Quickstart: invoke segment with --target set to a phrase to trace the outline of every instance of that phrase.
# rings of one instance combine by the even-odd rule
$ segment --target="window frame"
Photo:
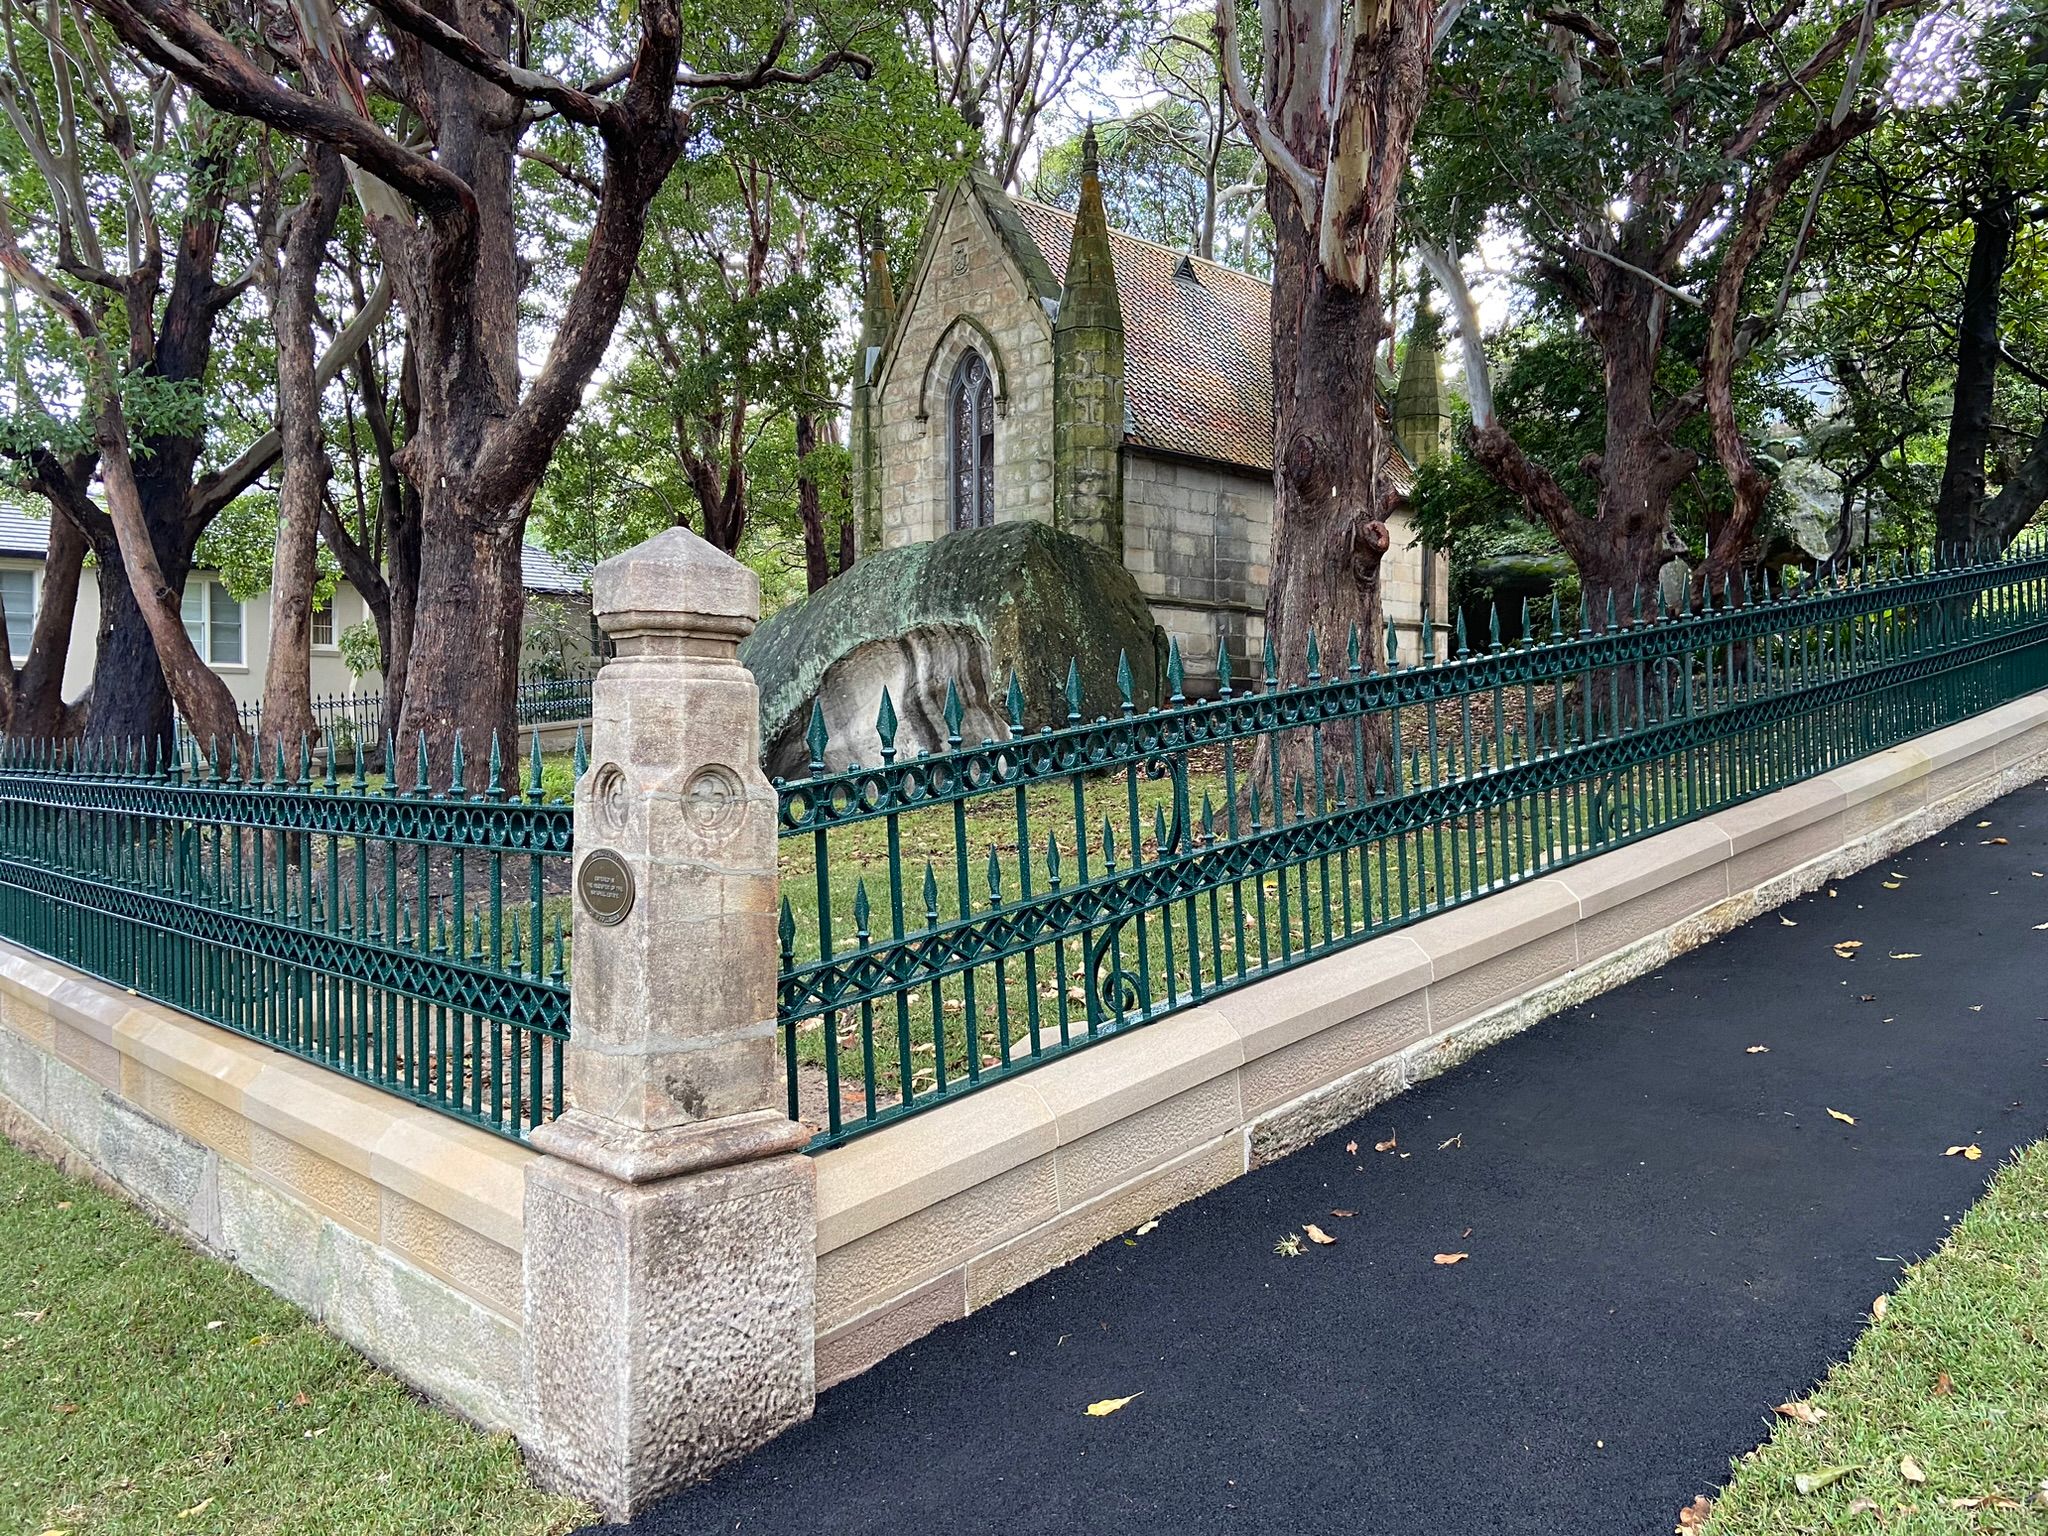
[[[949,532],[994,526],[995,518],[994,472],[995,466],[995,372],[976,347],[966,348],[954,365],[947,392],[946,429],[946,525]],[[961,425],[964,412],[968,429],[970,492],[966,500],[961,497]],[[979,378],[969,378],[976,363],[980,366]]]
[[[234,598],[216,577],[194,571],[188,578],[187,588],[181,603],[181,618],[200,658],[216,672],[245,672],[249,670],[248,656],[249,640],[248,604]],[[214,594],[216,590],[236,611],[240,659],[228,662],[216,660],[214,653]],[[192,597],[195,580],[198,584],[199,611],[196,619],[197,635],[193,634],[194,620],[184,613],[184,603]]]
[[[331,597],[325,605],[316,604],[311,611],[309,618],[309,645],[312,650],[324,653],[338,652],[339,625],[334,601]],[[322,640],[319,635],[319,621],[324,614],[327,619],[327,639]]]
[[[18,649],[13,645],[13,635],[9,635],[9,652],[16,667],[24,664],[33,642],[33,634],[36,621],[39,616],[44,573],[41,567],[8,567],[0,568],[0,576],[19,575],[28,578],[30,589],[30,599],[27,623],[29,642]],[[18,620],[10,607],[5,615],[10,626]]]

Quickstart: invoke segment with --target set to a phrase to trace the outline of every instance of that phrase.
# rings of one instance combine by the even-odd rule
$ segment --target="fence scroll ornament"
[[[1126,664],[1118,716],[1083,718],[1079,668],[1071,668],[1052,723],[1032,729],[1014,677],[1004,699],[1007,740],[962,741],[960,696],[949,686],[944,749],[899,759],[893,699],[875,701],[881,762],[828,773],[825,715],[813,712],[808,776],[777,784],[783,851],[780,1004],[789,1110],[829,1145],[1194,1002],[1801,778],[2048,684],[2048,550],[2035,535],[2005,554],[1922,562],[1858,559],[1797,584],[1735,582],[1664,612],[1651,592],[1582,607],[1574,629],[1552,603],[1547,639],[1503,644],[1498,613],[1477,650],[1459,619],[1447,661],[1406,665],[1390,627],[1385,667],[1368,671],[1356,633],[1328,676],[1311,635],[1304,683],[1280,686],[1270,644],[1256,685],[1241,689],[1224,654],[1213,698],[1188,701],[1177,646],[1166,659],[1167,707],[1138,712]],[[1268,767],[1291,732],[1309,738],[1311,768],[1276,785]]]

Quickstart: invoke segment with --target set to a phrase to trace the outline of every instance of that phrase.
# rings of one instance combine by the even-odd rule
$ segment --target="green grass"
[[[522,1536],[567,1531],[591,1517],[580,1506],[533,1489],[510,1438],[484,1435],[429,1407],[286,1302],[157,1228],[133,1208],[0,1142],[0,1532],[198,1536],[423,1536],[472,1532]]]
[[[1782,1419],[1769,1443],[1735,1463],[1732,1481],[1703,1536],[1862,1536],[1948,1536],[1952,1533],[2040,1533],[2048,1530],[2048,1142],[2038,1142],[2004,1168],[1940,1251],[1913,1267],[1885,1310],[1809,1400],[1825,1416],[1811,1426]],[[1801,1495],[1795,1479],[1841,1468],[1854,1469],[1824,1489]],[[1900,1468],[1907,1456],[1925,1473],[1925,1483],[1909,1481]]]

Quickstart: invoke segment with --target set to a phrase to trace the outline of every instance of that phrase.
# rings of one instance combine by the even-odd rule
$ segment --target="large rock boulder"
[[[1128,656],[1137,708],[1157,703],[1165,644],[1132,577],[1112,554],[1042,523],[1014,522],[871,554],[817,593],[770,616],[739,650],[760,686],[765,767],[770,774],[795,778],[808,772],[807,732],[814,700],[822,702],[829,739],[827,766],[880,762],[877,709],[886,686],[898,719],[895,747],[900,758],[944,747],[947,684],[956,684],[963,708],[962,738],[971,743],[1009,737],[1003,698],[1013,668],[1024,694],[1028,726],[1062,722],[1068,712],[1064,692],[1070,661],[1078,662],[1087,718],[1119,712],[1118,657]]]

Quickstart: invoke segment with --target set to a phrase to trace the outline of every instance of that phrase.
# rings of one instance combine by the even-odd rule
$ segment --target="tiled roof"
[[[26,504],[0,493],[0,555],[43,558],[47,552],[48,530],[47,516],[32,514]]]
[[[48,516],[40,511],[30,511],[31,503],[0,493],[0,556],[46,558],[49,532]],[[522,548],[523,585],[530,592],[555,595],[580,595],[587,589],[584,576],[550,552],[529,543]]]
[[[1124,321],[1128,437],[1136,446],[1269,472],[1272,466],[1270,285],[1246,273],[1111,229],[1109,238]],[[1072,213],[1018,197],[1013,205],[1057,281],[1063,281],[1075,223]],[[1397,450],[1390,448],[1388,470],[1395,490],[1405,496],[1412,488],[1412,472]]]

